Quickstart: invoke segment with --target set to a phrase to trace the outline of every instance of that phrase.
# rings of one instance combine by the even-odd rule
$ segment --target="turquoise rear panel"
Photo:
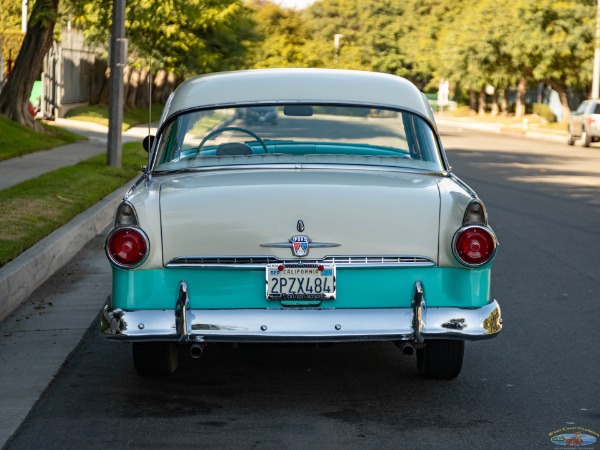
[[[489,266],[482,269],[440,268],[337,268],[337,298],[333,300],[323,300],[318,306],[311,302],[310,306],[325,308],[387,308],[410,307],[414,292],[414,285],[417,280],[422,280],[427,307],[480,307],[490,302],[490,280],[491,270]],[[144,309],[173,309],[177,298],[180,281],[185,280],[188,285],[191,307],[195,309],[232,309],[283,308],[281,302],[274,300],[266,300],[265,269],[204,269],[186,268],[125,271],[113,267],[113,306],[127,310]]]

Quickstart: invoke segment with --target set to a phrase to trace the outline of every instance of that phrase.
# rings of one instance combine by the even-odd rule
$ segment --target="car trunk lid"
[[[239,170],[185,174],[161,183],[160,197],[163,255],[165,265],[177,258],[263,256],[271,256],[281,259],[319,259],[329,256],[377,256],[395,255],[425,257],[436,262],[438,257],[439,212],[440,204],[438,188],[434,177],[426,174],[360,170],[303,170],[296,168],[289,170]],[[296,236],[306,236],[309,242],[307,252],[303,258],[294,255],[291,241]]]

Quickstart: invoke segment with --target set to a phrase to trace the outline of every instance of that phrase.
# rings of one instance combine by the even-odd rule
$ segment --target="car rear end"
[[[118,210],[114,227],[107,239],[106,250],[113,267],[113,295],[102,315],[102,334],[116,340],[134,342],[134,363],[141,374],[170,373],[176,366],[176,345],[188,345],[193,356],[199,356],[210,343],[314,343],[356,341],[393,341],[408,354],[416,350],[419,373],[428,377],[455,378],[462,367],[464,341],[491,338],[501,330],[500,308],[490,295],[491,264],[498,242],[488,223],[485,207],[472,190],[448,171],[435,126],[420,94],[415,89],[406,91],[420,98],[422,111],[347,101],[270,100],[280,116],[278,128],[242,128],[240,107],[227,106],[177,114],[162,124],[151,158],[151,170],[130,192]],[[208,116],[220,118],[215,130],[201,128]]]

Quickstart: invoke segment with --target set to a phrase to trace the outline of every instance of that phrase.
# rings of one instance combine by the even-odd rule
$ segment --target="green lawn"
[[[38,133],[15,122],[5,119],[0,116],[0,161],[8,159],[70,143],[82,138],[82,137],[59,128],[51,127],[47,127],[49,134]]]
[[[0,267],[49,234],[117,189],[134,178],[140,171],[141,166],[147,163],[147,153],[142,149],[141,142],[123,144],[122,168],[118,169],[106,166],[106,154],[98,155],[76,165],[62,168],[4,190],[0,191]]]
[[[141,166],[147,163],[147,154],[142,148],[141,143],[131,143],[123,145],[122,168],[118,169],[107,166],[105,154],[98,155],[76,165],[62,168],[4,190],[0,190],[0,266],[5,264],[77,215],[95,204],[104,197],[133,179],[140,172]],[[82,137],[59,128],[46,126],[48,133],[38,133],[26,127],[0,117],[0,161],[74,142]],[[78,108],[70,111],[70,118],[88,121],[95,116],[95,122],[108,125],[107,106]],[[138,108],[124,112],[124,129],[148,121],[148,110]],[[153,121],[159,118],[162,107],[157,104],[153,109]]]
[[[66,117],[73,120],[78,120],[96,123],[108,127],[108,109],[106,105],[92,105],[73,108],[67,112]],[[123,121],[122,130],[124,131],[135,125],[147,123],[149,119],[149,112],[148,108],[131,108],[125,110],[123,114]],[[158,121],[164,105],[157,104],[153,104],[151,110],[151,121]]]

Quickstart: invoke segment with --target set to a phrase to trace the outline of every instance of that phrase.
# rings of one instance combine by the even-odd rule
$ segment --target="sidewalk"
[[[500,123],[485,122],[467,117],[453,117],[447,114],[441,113],[435,113],[436,121],[438,125],[452,126],[467,129],[492,133],[518,136],[526,138],[556,142],[566,143],[567,139],[566,135],[566,131],[561,131],[545,129],[531,126],[524,122],[521,126],[517,126],[509,127]]]

